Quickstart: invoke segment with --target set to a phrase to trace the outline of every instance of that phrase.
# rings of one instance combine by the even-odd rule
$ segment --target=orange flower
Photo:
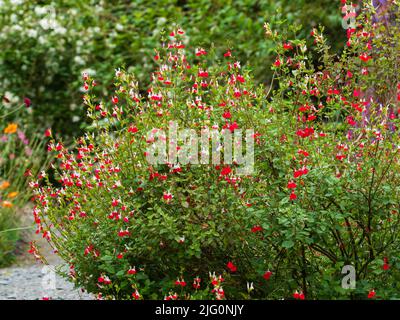
[[[4,133],[8,134],[12,134],[16,132],[18,127],[18,125],[14,123],[10,123],[4,130]]]
[[[11,184],[7,181],[3,181],[0,185],[0,190],[3,190],[9,187],[10,185]]]
[[[3,201],[2,204],[3,207],[6,208],[12,208],[13,206],[13,204],[11,202],[7,201]]]
[[[7,197],[10,198],[8,199],[15,198],[18,194],[18,192],[10,192]]]

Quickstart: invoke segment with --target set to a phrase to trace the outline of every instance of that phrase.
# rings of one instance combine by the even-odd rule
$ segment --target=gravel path
[[[93,299],[91,295],[84,293],[79,290],[73,288],[73,284],[52,272],[52,268],[46,267],[38,263],[33,265],[0,269],[0,300],[35,300],[47,297],[53,300],[83,300]]]
[[[17,250],[18,254],[18,258],[15,265],[7,268],[0,269],[0,300],[33,300],[42,299],[45,297],[55,300],[84,300],[93,299],[92,295],[85,293],[78,289],[74,289],[73,284],[53,272],[56,266],[60,267],[66,264],[54,253],[47,243],[40,235],[36,235],[33,230],[23,232],[22,236],[23,240],[19,244]],[[32,256],[26,252],[29,250],[29,241],[35,240],[41,249],[41,253],[43,254],[50,265],[46,266],[34,260]],[[30,217],[31,212],[28,207],[21,215],[21,226],[32,225],[32,221]]]

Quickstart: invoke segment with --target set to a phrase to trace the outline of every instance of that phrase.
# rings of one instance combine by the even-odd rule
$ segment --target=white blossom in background
[[[10,2],[11,4],[16,6],[20,5],[24,3],[24,0],[10,0]]]

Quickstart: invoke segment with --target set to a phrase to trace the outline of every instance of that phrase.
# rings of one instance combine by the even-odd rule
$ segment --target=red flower
[[[297,185],[295,182],[291,181],[289,182],[288,183],[287,188],[290,189],[294,189],[298,186]]]
[[[31,104],[31,100],[29,98],[25,97],[24,100],[25,105],[28,109],[29,108]]]
[[[268,270],[268,271],[265,272],[263,276],[264,279],[268,281],[270,278],[272,274],[272,272]]]
[[[94,248],[93,245],[90,245],[86,247],[84,251],[84,256],[86,256],[93,251]]]
[[[336,157],[337,160],[342,161],[343,161],[343,160],[346,156],[341,154],[337,154]]]
[[[130,232],[127,230],[121,230],[118,232],[118,236],[121,237],[125,237],[130,235]]]
[[[45,136],[47,137],[51,137],[52,134],[51,129],[46,129],[45,132]]]
[[[307,117],[307,121],[312,121],[316,119],[316,116],[314,115],[310,115]]]
[[[224,55],[224,57],[231,57],[231,52],[229,49]]]
[[[373,299],[376,295],[376,294],[375,290],[370,290],[367,297],[369,298],[367,299]]]
[[[183,278],[182,279],[178,279],[175,281],[175,285],[183,287],[187,286],[186,285],[186,283]]]
[[[307,128],[297,130],[296,133],[296,135],[302,138],[305,138],[311,136],[313,133],[314,135],[314,130],[315,129],[311,128],[305,127]]]
[[[221,171],[221,175],[224,176],[229,175],[232,171],[230,167],[228,166],[224,167]]]
[[[174,45],[176,46],[173,46],[177,49],[181,49],[185,48],[185,45],[182,43],[180,42]]]
[[[31,170],[30,169],[26,169],[25,173],[24,171],[24,175],[25,177],[29,177],[33,176]]]
[[[235,122],[229,125],[229,130],[232,132],[234,132],[234,130],[239,128],[238,124]]]
[[[173,196],[171,193],[164,193],[163,195],[163,199],[168,202],[172,200]]]
[[[308,169],[305,167],[304,167],[300,169],[295,171],[294,174],[294,178],[297,178],[303,176],[301,175],[306,175],[308,173]]]
[[[384,268],[382,269],[386,271],[390,269],[390,265],[386,263],[385,263],[382,268]]]
[[[237,267],[230,261],[227,263],[227,267],[232,273],[237,271]]]
[[[139,132],[138,131],[137,127],[136,127],[132,125],[128,128],[128,132],[133,133]]]
[[[199,48],[197,49],[196,50],[195,55],[197,56],[206,55],[207,53],[203,48]]]
[[[276,67],[280,67],[281,65],[281,61],[277,58],[274,63],[275,68]]]
[[[112,202],[112,206],[115,207],[119,205],[120,201],[119,199],[113,199]]]
[[[209,75],[207,71],[200,70],[198,73],[198,76],[201,77],[208,77],[208,75]]]
[[[300,294],[297,290],[293,295],[294,299],[300,300],[304,300],[305,298],[305,296],[303,292],[301,290]]]
[[[231,118],[231,113],[228,111],[226,111],[225,113],[224,111],[223,118],[227,119]]]
[[[367,53],[364,53],[359,56],[359,57],[363,62],[367,62],[371,59],[373,58],[370,56],[369,57]]]
[[[390,265],[387,257],[384,257],[383,260],[384,263],[382,268],[386,271],[390,269]]]
[[[103,276],[103,275],[99,277],[98,280],[99,283],[102,283],[106,285],[111,284],[111,280],[107,277],[109,276]]]
[[[292,50],[293,48],[293,46],[289,43],[284,43],[283,46],[284,49],[287,50]]]
[[[200,287],[201,278],[199,278],[198,275],[195,279],[194,277],[193,288],[195,289],[199,289]]]
[[[255,233],[263,230],[263,229],[260,225],[256,225],[251,228],[251,232]]]
[[[304,157],[308,157],[309,155],[310,154],[306,151],[300,149],[299,151],[298,149],[298,154],[300,154],[304,156]]]
[[[238,74],[236,78],[237,80],[238,81],[241,83],[244,83],[245,81],[244,77],[243,76],[239,74],[239,76]]]
[[[290,200],[294,200],[298,197],[297,196],[293,191],[290,195]]]
[[[352,126],[355,126],[356,125],[356,121],[354,120],[353,116],[347,116],[346,119],[348,124]]]
[[[133,294],[132,292],[132,297],[136,300],[140,299],[140,295],[137,289]]]

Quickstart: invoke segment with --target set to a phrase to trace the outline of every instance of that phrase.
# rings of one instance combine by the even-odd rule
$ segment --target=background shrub
[[[20,98],[27,96],[33,101],[35,121],[46,127],[57,126],[57,131],[66,136],[72,136],[84,126],[84,112],[79,101],[82,94],[80,78],[84,69],[96,77],[105,96],[112,90],[112,71],[117,67],[124,67],[134,73],[140,82],[146,85],[150,83],[150,75],[154,66],[152,59],[160,32],[164,29],[170,29],[174,24],[184,26],[191,44],[199,46],[213,47],[220,56],[229,48],[234,48],[236,56],[242,61],[251,63],[256,82],[266,82],[270,80],[270,74],[259,67],[271,64],[270,55],[274,46],[263,39],[262,25],[266,19],[274,19],[281,22],[278,28],[283,31],[289,23],[299,23],[304,25],[300,35],[308,35],[309,30],[319,22],[325,25],[335,47],[341,38],[337,30],[342,25],[337,2],[323,0],[310,2],[301,0],[295,1],[173,1],[169,0],[155,1],[103,1],[93,0],[84,2],[74,0],[60,1],[15,1],[3,0],[0,9],[0,24],[2,31],[0,38],[1,51],[0,56],[0,91]]]

